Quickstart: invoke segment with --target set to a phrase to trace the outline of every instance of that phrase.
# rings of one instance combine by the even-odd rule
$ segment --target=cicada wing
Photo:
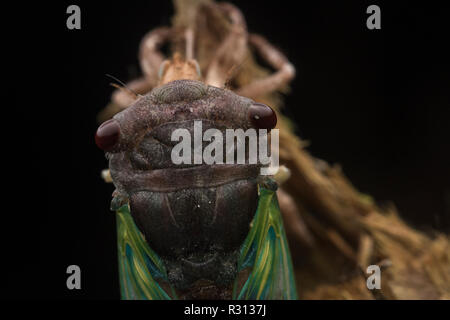
[[[233,299],[257,299],[266,300],[271,299],[288,300],[297,299],[297,294],[293,272],[292,262],[276,194],[274,191],[263,188],[260,188],[260,194],[257,211],[254,218],[250,231],[241,249],[238,267],[240,271],[246,268],[251,268],[251,272],[242,288],[238,288],[237,280],[234,285]]]
[[[161,260],[155,252],[151,250],[140,231],[135,224],[130,212],[128,204],[121,207],[117,212],[117,219],[118,253],[121,294],[121,298],[125,300],[169,300],[172,298],[161,287],[155,279],[161,279],[167,281],[167,275]],[[172,289],[172,297],[174,297],[174,293]]]

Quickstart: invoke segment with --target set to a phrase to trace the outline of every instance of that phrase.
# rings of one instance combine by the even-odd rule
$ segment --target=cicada
[[[261,163],[249,163],[249,153],[245,152],[245,162],[240,164],[214,163],[175,164],[172,157],[175,144],[173,134],[176,129],[193,133],[195,122],[202,121],[202,133],[213,128],[224,133],[230,129],[255,129],[272,130],[276,124],[276,113],[269,107],[225,88],[205,83],[195,59],[182,59],[177,54],[172,61],[162,63],[158,74],[159,84],[146,94],[140,95],[125,109],[100,126],[96,134],[97,145],[104,150],[109,161],[109,173],[116,189],[113,194],[111,209],[116,212],[121,299],[297,299],[291,259],[276,194],[277,184],[271,177],[261,175]]]

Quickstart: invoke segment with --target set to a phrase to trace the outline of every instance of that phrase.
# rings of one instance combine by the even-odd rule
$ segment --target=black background
[[[4,175],[12,176],[5,199],[5,218],[2,229],[7,237],[2,262],[8,298],[60,298],[119,299],[114,215],[108,208],[113,186],[102,183],[100,172],[107,164],[102,152],[96,148],[93,137],[97,126],[96,115],[108,102],[113,89],[105,74],[111,74],[126,82],[139,74],[137,55],[138,43],[145,33],[159,25],[168,25],[173,12],[170,1],[100,2],[75,1],[51,4],[17,5],[3,14],[13,18],[3,23],[6,58],[3,63],[13,71],[7,75],[6,96],[2,129],[5,143],[4,156],[11,164],[6,167]],[[450,88],[447,19],[445,8],[436,4],[399,1],[394,3],[317,1],[299,4],[295,1],[231,1],[242,9],[250,31],[261,34],[282,50],[297,68],[297,77],[292,84],[292,93],[285,98],[285,113],[296,121],[298,135],[312,143],[308,149],[311,153],[332,163],[339,163],[355,186],[380,202],[393,201],[406,221],[425,231],[439,230],[448,231],[450,227],[449,139],[450,101],[448,92]],[[72,264],[80,265],[82,272],[82,290],[69,291],[66,287],[66,267]],[[82,30],[66,30],[66,7],[78,3],[82,12]],[[378,3],[382,12],[382,30],[366,29],[366,7]]]

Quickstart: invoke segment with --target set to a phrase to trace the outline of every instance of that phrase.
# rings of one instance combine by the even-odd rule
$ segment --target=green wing
[[[254,218],[249,234],[241,248],[241,252],[238,264],[239,271],[252,266],[250,274],[242,289],[238,292],[238,282],[234,283],[233,299],[238,299],[267,300],[271,299],[288,300],[297,299],[297,294],[293,272],[292,263],[276,195],[274,191],[260,187],[260,194],[257,211]]]
[[[275,192],[260,187],[260,194],[258,206],[250,231],[241,248],[238,264],[239,271],[248,268],[252,270],[247,280],[242,288],[238,290],[237,280],[234,286],[233,299],[296,299],[297,297],[290,255],[282,220]],[[117,212],[117,226],[120,282],[122,299],[141,300],[167,300],[177,298],[174,289],[170,288],[171,295],[162,289],[156,280],[160,279],[167,282],[167,275],[162,262],[158,256],[149,246],[133,221],[128,204],[121,207]]]
[[[140,231],[138,229],[131,216],[128,204],[121,207],[117,212],[118,253],[121,294],[122,299],[127,300],[168,300],[172,298],[159,286],[156,280],[161,279],[167,281],[167,275],[162,262],[155,252],[151,250]],[[176,297],[172,288],[172,297]]]

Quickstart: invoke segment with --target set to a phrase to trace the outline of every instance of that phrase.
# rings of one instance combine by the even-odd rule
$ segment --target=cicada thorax
[[[107,141],[111,176],[120,196],[128,199],[132,217],[151,248],[160,256],[166,269],[169,283],[178,290],[186,290],[206,281],[213,286],[229,287],[238,275],[237,263],[240,248],[247,235],[258,205],[258,192],[257,179],[259,175],[260,163],[249,163],[248,144],[246,139],[245,163],[226,164],[226,154],[230,152],[226,139],[226,130],[255,128],[255,124],[262,123],[271,129],[274,125],[269,108],[237,95],[228,90],[207,86],[198,81],[178,80],[157,88],[130,107],[114,117],[107,133],[115,138]],[[206,164],[203,160],[199,163],[195,158],[199,146],[192,140],[191,163],[174,163],[172,150],[179,141],[173,141],[173,131],[183,128],[194,140],[199,133],[201,150],[205,149],[209,142],[201,139],[207,130],[216,129],[223,134],[223,163]],[[196,132],[198,122],[202,121],[200,132]],[[237,142],[231,151],[236,152]]]
[[[256,210],[257,202],[257,188],[254,179],[235,181],[217,187],[189,188],[172,192],[162,192],[140,191],[131,194],[130,201],[131,212],[139,229],[143,232],[149,244],[164,260],[170,283],[181,290],[191,287],[196,280],[210,280],[218,285],[224,285],[229,284],[236,278],[237,270],[238,249],[243,242],[249,230],[249,225]]]

